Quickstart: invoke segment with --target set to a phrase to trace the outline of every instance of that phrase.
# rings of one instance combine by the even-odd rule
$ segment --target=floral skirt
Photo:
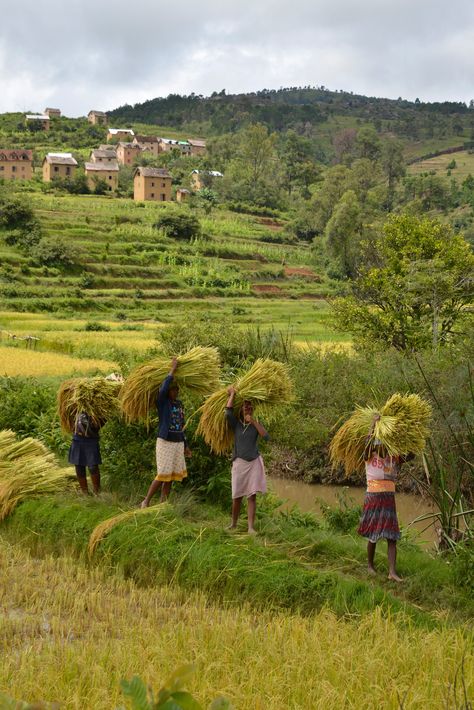
[[[358,529],[358,533],[367,538],[374,543],[383,538],[390,540],[397,540],[401,537],[396,510],[395,499],[395,494],[391,492],[370,493],[366,493],[362,515]]]
[[[157,437],[156,446],[156,456],[157,474],[155,480],[164,482],[175,481],[180,481],[187,477],[187,472],[184,453],[184,442],[171,442]]]

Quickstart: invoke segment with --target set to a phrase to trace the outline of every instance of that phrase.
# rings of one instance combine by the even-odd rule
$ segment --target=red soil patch
[[[285,275],[289,277],[294,276],[300,276],[308,278],[315,281],[319,282],[321,281],[321,277],[313,272],[310,268],[304,267],[285,267],[284,271]]]
[[[282,289],[280,287],[273,285],[267,285],[264,284],[260,285],[255,285],[253,288],[254,291],[258,293],[281,293]]]
[[[270,229],[277,231],[279,231],[283,229],[283,225],[275,220],[271,218],[262,217],[257,220],[260,224],[264,225]]]

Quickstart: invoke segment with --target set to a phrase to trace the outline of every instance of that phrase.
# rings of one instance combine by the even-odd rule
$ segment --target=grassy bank
[[[121,678],[138,674],[156,688],[179,665],[192,662],[197,666],[189,688],[205,707],[217,694],[226,694],[238,709],[271,710],[313,708],[332,710],[343,708],[400,708],[419,710],[461,707],[462,696],[461,667],[468,697],[474,692],[473,633],[459,629],[440,628],[429,631],[399,625],[376,609],[361,619],[342,620],[326,609],[310,617],[287,612],[263,611],[256,614],[252,607],[223,608],[195,593],[184,593],[175,586],[143,589],[104,568],[88,568],[70,556],[34,558],[17,545],[12,546],[3,539],[0,552],[1,643],[4,652],[0,672],[0,689],[15,697],[33,700],[61,701],[61,707],[77,710],[111,710],[123,702],[119,685]]]
[[[261,510],[259,522],[261,534],[256,538],[230,533],[225,529],[227,518],[218,508],[195,503],[186,495],[171,505],[161,507],[158,514],[138,515],[114,527],[99,545],[91,562],[117,570],[140,585],[151,586],[175,583],[182,589],[203,591],[212,599],[228,603],[250,603],[260,609],[288,609],[301,613],[312,613],[326,606],[339,615],[368,613],[378,606],[386,613],[402,612],[414,622],[427,627],[433,626],[440,612],[459,620],[474,613],[472,600],[455,587],[449,566],[414,548],[402,550],[400,570],[409,577],[406,588],[399,588],[388,582],[384,572],[375,580],[365,578],[363,544],[353,538],[323,529],[311,516],[280,514],[274,511]],[[25,501],[3,525],[2,530],[11,540],[20,541],[35,553],[73,554],[88,561],[87,546],[90,534],[98,523],[124,509],[116,504],[78,499],[74,497]],[[380,570],[385,567],[380,553]]]

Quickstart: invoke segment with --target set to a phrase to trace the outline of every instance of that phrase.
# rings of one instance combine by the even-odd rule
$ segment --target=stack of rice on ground
[[[279,409],[292,401],[293,397],[293,390],[288,367],[282,363],[269,359],[258,359],[247,373],[238,378],[234,384],[236,391],[234,403],[234,411],[237,417],[244,401],[252,402],[255,412],[269,423],[278,413]],[[201,416],[197,431],[204,439],[214,453],[219,454],[225,454],[231,450],[233,443],[233,433],[227,423],[224,413],[229,394],[225,386],[208,397],[199,411]]]
[[[171,357],[158,357],[147,363],[139,366],[132,371],[123,385],[120,396],[120,404],[125,417],[128,422],[147,421],[156,413],[156,401],[160,386],[170,371]],[[220,357],[217,349],[210,347],[196,347],[182,355],[178,356],[178,365],[173,379],[182,389],[199,396],[207,396],[219,386],[220,368]]]
[[[64,490],[68,487],[69,479],[67,470],[60,468],[54,455],[39,441],[33,438],[17,439],[13,431],[5,430],[0,432],[0,520],[6,518],[22,500],[40,495],[51,494]]]
[[[58,408],[61,425],[65,432],[73,433],[75,429],[77,416],[83,412],[87,414],[95,427],[100,428],[107,421],[120,413],[118,396],[122,385],[119,381],[107,379],[103,377],[94,378],[75,378],[63,382],[58,392]]]
[[[95,527],[90,536],[88,546],[88,552],[91,557],[100,544],[114,527],[119,524],[129,522],[137,523],[143,516],[152,514],[156,517],[163,517],[163,515],[173,510],[168,502],[162,502],[146,508],[141,508],[123,512],[104,520]]]
[[[417,394],[403,394],[396,393],[390,397],[381,408],[358,406],[351,416],[339,429],[331,441],[329,452],[332,466],[344,465],[346,474],[363,470],[365,461],[369,459],[380,441],[387,454],[393,456],[405,456],[409,454],[419,454],[423,452],[429,432],[428,426],[431,418],[431,406]]]

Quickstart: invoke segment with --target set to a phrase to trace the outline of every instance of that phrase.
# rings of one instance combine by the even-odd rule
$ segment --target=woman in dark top
[[[170,492],[173,481],[182,481],[187,475],[185,456],[191,456],[184,431],[184,411],[182,403],[178,398],[179,392],[179,387],[173,379],[178,363],[177,359],[173,358],[170,372],[161,385],[157,399],[157,405],[159,421],[156,445],[157,476],[151,484],[147,494],[141,505],[142,508],[148,507],[155,492],[161,487],[161,502],[166,500]]]
[[[237,526],[243,496],[247,497],[248,503],[248,533],[255,534],[256,493],[266,493],[266,484],[264,464],[258,449],[258,440],[259,436],[268,441],[269,436],[264,427],[253,418],[253,406],[251,402],[245,401],[242,406],[239,419],[235,416],[233,408],[236,390],[232,387],[228,387],[229,398],[227,402],[225,415],[228,423],[234,433],[234,441],[232,471],[232,521],[230,526],[231,530]]]
[[[85,412],[81,412],[76,418],[75,428],[69,452],[68,459],[69,463],[75,466],[76,475],[82,492],[88,494],[88,487],[86,473],[86,468],[89,468],[93,490],[95,494],[100,493],[100,476],[99,465],[102,463],[99,442],[99,429],[105,422],[101,423],[99,427],[94,426],[89,417]]]

